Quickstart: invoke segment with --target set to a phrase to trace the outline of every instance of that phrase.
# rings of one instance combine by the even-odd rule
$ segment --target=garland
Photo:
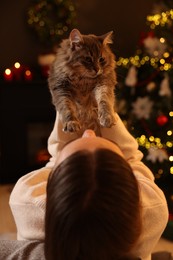
[[[34,2],[29,9],[27,13],[28,17],[27,21],[29,26],[35,31],[39,38],[41,43],[48,46],[52,46],[59,42],[64,35],[65,34],[73,27],[76,25],[76,11],[75,6],[72,2],[71,0],[45,0],[39,1],[37,0],[35,4]]]

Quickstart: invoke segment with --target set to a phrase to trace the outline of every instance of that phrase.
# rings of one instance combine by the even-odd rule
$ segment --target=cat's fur
[[[109,46],[112,42],[111,35],[112,37],[112,32],[106,34],[102,36],[90,35],[82,35],[77,29],[73,29],[70,34],[69,39],[63,40],[58,49],[55,60],[51,67],[48,81],[53,103],[57,111],[59,111],[61,121],[63,126],[63,130],[69,132],[75,132],[81,129],[88,129],[88,128],[96,130],[98,126],[109,127],[116,123],[114,112],[115,98],[114,91],[116,83],[115,62],[115,57]]]

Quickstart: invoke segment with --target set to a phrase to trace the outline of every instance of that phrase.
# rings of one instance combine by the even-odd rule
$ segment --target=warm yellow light
[[[156,143],[160,143],[161,141],[161,139],[157,137],[156,136],[155,141]]]
[[[170,173],[173,174],[173,167],[170,168]]]
[[[166,141],[166,146],[170,148],[173,146],[172,142],[168,141],[167,143]]]
[[[143,58],[147,61],[149,61],[150,57],[149,59],[149,56],[146,56]]]
[[[14,65],[14,67],[17,69],[21,67],[19,66],[21,66],[19,62],[16,62]]]
[[[167,58],[171,55],[167,52],[166,52],[163,54],[164,58]]]
[[[139,60],[139,56],[137,55],[133,58],[137,61]]]
[[[157,146],[160,150],[161,149],[163,148],[163,144],[159,143],[158,142]]]
[[[30,76],[31,75],[31,71],[30,70],[26,70],[25,73],[26,76]]]
[[[145,145],[146,149],[149,149],[151,146],[149,142],[148,141]]]
[[[11,74],[11,70],[7,68],[5,71],[6,76],[7,75],[10,75]]]
[[[173,156],[170,156],[169,158],[169,162],[170,160],[172,163],[173,159]]]
[[[173,117],[173,111],[170,111],[169,114],[170,117]]]
[[[171,136],[172,135],[172,131],[170,130],[168,130],[167,133],[168,136]]]
[[[167,71],[171,68],[171,65],[167,63],[165,63],[164,66],[164,70]]]
[[[149,139],[152,143],[154,140],[154,136],[150,136]]]
[[[155,25],[153,24],[151,24],[150,28],[153,29],[155,29]]]
[[[160,63],[163,64],[165,63],[165,60],[164,59],[160,59]]]
[[[160,42],[163,43],[165,42],[165,40],[162,36],[162,38],[160,38]]]

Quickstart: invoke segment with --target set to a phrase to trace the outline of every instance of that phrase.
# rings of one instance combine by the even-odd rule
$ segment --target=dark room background
[[[54,121],[55,111],[51,101],[50,94],[47,85],[47,78],[41,79],[37,75],[37,70],[41,69],[38,65],[38,56],[42,53],[43,47],[34,31],[30,28],[27,22],[27,12],[32,3],[37,1],[27,0],[0,0],[0,33],[1,37],[0,46],[0,75],[7,78],[1,77],[0,92],[0,96],[1,120],[2,124],[0,129],[1,137],[0,144],[1,148],[0,155],[0,170],[2,175],[0,175],[0,182],[15,182],[22,175],[45,164],[48,158],[47,150],[47,139],[51,131]],[[99,0],[75,0],[77,27],[83,34],[91,34],[101,35],[110,31],[114,30],[114,40],[113,49],[117,57],[128,57],[134,54],[140,38],[141,33],[147,30],[146,20],[146,16],[151,12],[154,0],[135,0],[131,1]],[[26,65],[34,75],[33,80],[25,80],[23,72]],[[8,80],[8,75],[3,76],[6,68],[13,68],[13,80]],[[21,66],[19,70],[13,67],[15,62],[20,62]]]
[[[124,0],[119,1],[117,0],[74,0],[77,4],[77,15],[78,27],[83,34],[88,33],[103,34],[111,30],[114,30],[114,48],[118,56],[127,56],[132,55],[135,49],[142,31],[145,31],[146,25],[146,17],[150,12],[154,0],[134,0],[130,1]],[[28,26],[26,16],[27,10],[32,1],[30,0],[0,0],[0,33],[1,37],[0,46],[0,69],[2,70],[13,65],[15,61],[20,61],[22,63],[30,65],[37,63],[37,57],[41,48],[37,39],[33,34],[33,32]]]

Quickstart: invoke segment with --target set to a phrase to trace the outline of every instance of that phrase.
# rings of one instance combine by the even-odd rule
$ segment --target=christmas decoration
[[[125,82],[127,86],[134,87],[136,85],[137,81],[137,71],[135,66],[131,66],[131,67],[128,72],[128,74],[126,78]]]
[[[5,69],[4,74],[4,80],[9,82],[10,81],[20,81],[24,80],[27,81],[31,81],[33,78],[33,72],[31,72],[31,69],[27,66],[23,64],[18,63],[20,62],[15,62],[13,67],[11,68],[9,68]]]
[[[165,77],[160,84],[160,88],[159,95],[162,96],[166,96],[171,97],[172,92],[171,91],[169,84],[169,78],[167,74],[168,73],[165,73]]]
[[[52,47],[57,44],[64,35],[72,28],[76,25],[76,9],[74,3],[74,1],[70,0],[32,0],[32,4],[29,8],[27,13],[28,17],[27,21],[29,26],[34,30],[42,44],[47,47]]]
[[[4,77],[5,81],[12,81],[13,79],[13,77],[11,69],[7,68],[8,69],[5,69],[4,73]]]
[[[156,147],[150,147],[148,150],[148,154],[146,158],[148,160],[153,161],[151,162],[156,163],[158,161],[162,163],[164,160],[168,160],[168,156],[165,149],[160,149]]]
[[[147,16],[146,22],[149,27],[148,31],[141,34],[138,47],[133,56],[127,58],[119,57],[117,61],[117,74],[122,76],[118,80],[117,90],[116,95],[118,112],[125,123],[128,129],[138,142],[139,148],[144,153],[143,162],[150,168],[154,175],[156,184],[164,191],[167,200],[170,216],[173,214],[173,0],[156,0],[153,12]],[[166,238],[173,240],[173,219],[170,219],[163,235]]]
[[[165,52],[167,47],[165,43],[165,41],[162,37],[162,40],[157,38],[158,37],[149,37],[147,38],[143,41],[143,43],[147,53],[152,57],[153,57],[157,56],[155,57],[161,58],[162,56]]]
[[[153,105],[153,102],[147,97],[138,97],[136,101],[132,103],[132,107],[133,107],[132,113],[135,114],[138,119],[144,118],[146,119],[150,117],[151,110]]]
[[[118,100],[117,103],[118,112],[126,124],[128,129],[136,139],[139,145],[139,149],[143,152],[144,156],[143,161],[151,170],[155,177],[155,181],[161,188],[165,192],[169,207],[169,211],[173,213],[173,199],[173,1],[165,0],[156,0],[153,11],[146,18],[146,22],[148,26],[148,32],[143,32],[139,41],[139,45],[133,56],[127,58],[119,57],[117,61],[117,73],[122,77],[118,79],[119,83],[117,90],[116,96]],[[170,188],[168,193],[168,186]]]
[[[158,125],[160,126],[164,126],[168,121],[168,117],[167,117],[163,115],[159,116],[158,116],[156,120]]]

